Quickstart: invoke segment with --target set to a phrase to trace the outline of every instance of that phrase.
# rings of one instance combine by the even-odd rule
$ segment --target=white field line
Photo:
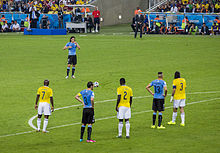
[[[11,136],[20,135],[33,132],[36,130],[31,130],[33,131],[29,131],[17,133],[5,135],[1,135],[0,138],[3,137],[7,137]],[[70,126],[77,125],[81,124],[81,122],[77,122],[77,123],[62,125],[48,128],[49,129],[53,129],[57,128]],[[214,98],[212,99],[199,101],[188,103],[186,104],[189,105],[200,103],[211,101],[220,99],[220,98]],[[96,121],[109,119],[117,117],[115,116],[111,116],[109,117],[108,117],[96,119]],[[140,114],[148,112],[152,112],[152,110],[147,110],[145,111],[135,112],[131,114]],[[215,93],[220,92],[220,91],[215,91],[211,92],[208,93]],[[174,106],[170,106],[168,107],[164,107],[167,109],[171,108]],[[203,92],[199,92],[196,94],[201,93]],[[33,118],[36,116],[31,117]]]
[[[36,130],[37,128],[38,127],[34,126],[32,122],[33,122],[33,120],[38,116],[37,115],[33,116],[33,117],[29,119],[28,123],[30,126],[31,127]],[[210,91],[206,92],[200,92],[186,93],[189,94],[205,94],[216,93],[220,92],[220,91]],[[73,107],[82,106],[82,104],[78,104],[76,105],[72,105],[59,108],[54,109],[56,110],[60,110]],[[94,102],[97,103],[103,103],[107,102],[116,101],[116,99],[109,99],[111,100],[106,100]],[[144,96],[134,97],[134,99],[138,99],[152,97],[151,95],[149,96]],[[168,95],[170,95],[169,93]]]

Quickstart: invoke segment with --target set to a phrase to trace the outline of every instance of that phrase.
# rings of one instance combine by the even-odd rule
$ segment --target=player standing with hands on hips
[[[159,111],[158,121],[158,125],[157,129],[165,129],[165,128],[162,124],[162,111],[164,111],[164,100],[167,94],[167,87],[166,83],[163,79],[163,74],[162,72],[158,72],[158,79],[155,80],[150,83],[146,88],[150,94],[154,96],[153,101],[152,109],[153,111],[153,126],[152,124],[151,128],[156,128],[155,123],[156,119],[157,111]],[[154,86],[154,94],[151,90],[150,87],[151,87]]]
[[[76,49],[77,47],[80,51],[80,47],[79,44],[75,41],[75,37],[73,35],[70,39],[70,43],[69,41],[64,47],[63,50],[69,49],[67,50],[69,50],[68,57],[67,73],[66,79],[70,78],[69,77],[69,73],[71,65],[72,65],[72,76],[70,77],[75,78],[74,74],[75,72],[75,67],[77,63]]]
[[[92,124],[95,122],[94,115],[94,92],[92,91],[94,86],[92,82],[91,81],[87,83],[87,89],[83,90],[75,96],[75,99],[82,103],[84,105],[83,110],[82,122],[81,131],[80,142],[82,142],[83,141],[83,137],[86,125],[87,123],[88,125],[87,133],[88,132],[87,138],[87,142],[96,142],[96,141],[91,139],[92,128]],[[81,95],[83,99],[83,100],[80,99]]]
[[[176,71],[174,76],[173,85],[173,90],[172,95],[170,101],[171,102],[172,102],[174,98],[173,106],[173,110],[172,121],[168,122],[169,125],[174,125],[177,123],[175,122],[177,115],[177,109],[180,108],[181,116],[181,121],[180,126],[185,126],[185,115],[184,110],[186,97],[185,90],[186,86],[186,82],[184,78],[180,78],[180,72]]]

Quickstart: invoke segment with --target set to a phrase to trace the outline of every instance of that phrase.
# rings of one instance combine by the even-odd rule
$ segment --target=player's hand
[[[154,93],[152,93],[152,96],[154,96]]]
[[[116,111],[118,112],[118,107],[116,107]]]
[[[172,104],[173,98],[173,96],[172,95],[170,101]]]
[[[166,97],[166,95],[162,95],[165,97]]]
[[[54,111],[54,107],[52,105],[51,110],[53,113]]]
[[[69,48],[72,48],[72,46],[69,46]]]
[[[35,109],[37,110],[38,109],[38,105],[35,105]]]

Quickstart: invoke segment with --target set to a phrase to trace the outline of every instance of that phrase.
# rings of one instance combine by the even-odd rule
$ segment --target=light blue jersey
[[[158,80],[158,79],[153,81],[149,84],[152,86],[154,86],[154,98],[157,99],[164,99],[164,95],[163,97],[164,91],[164,87],[166,86],[166,82],[163,80]]]
[[[71,46],[72,48],[67,49],[69,50],[69,55],[76,55],[76,49],[77,45],[74,43],[69,42],[66,44],[66,48],[67,47]]]
[[[81,94],[85,105],[84,108],[92,108],[91,98],[94,98],[94,92],[92,90],[88,90],[87,89],[83,90],[79,93]]]

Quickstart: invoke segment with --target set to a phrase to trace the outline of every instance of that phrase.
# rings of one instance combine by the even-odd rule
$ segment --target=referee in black
[[[135,30],[135,34],[134,38],[136,38],[138,30],[139,28],[140,30],[140,38],[142,38],[142,28],[144,21],[144,17],[139,10],[138,13],[135,18],[136,29]]]

